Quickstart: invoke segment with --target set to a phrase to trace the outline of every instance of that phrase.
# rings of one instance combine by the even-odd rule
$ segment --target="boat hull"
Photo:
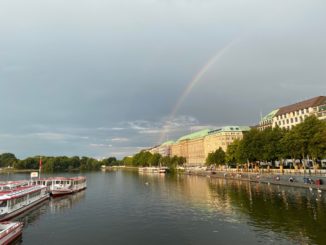
[[[69,189],[61,190],[52,190],[50,193],[52,197],[57,197],[73,194],[81,191],[86,189],[88,187],[84,187],[79,189],[73,190]]]
[[[8,245],[22,235],[23,223],[19,222],[13,222],[17,224],[15,224],[2,232],[0,235],[0,244],[3,245]]]
[[[49,199],[49,194],[48,194],[43,197],[37,200],[32,203],[14,211],[6,214],[1,215],[0,217],[0,221],[5,221],[17,216],[23,213],[40,203],[48,199]]]

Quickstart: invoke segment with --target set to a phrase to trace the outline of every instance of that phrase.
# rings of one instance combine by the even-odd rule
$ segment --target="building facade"
[[[260,130],[263,130],[270,127],[273,127],[273,118],[279,110],[280,109],[275,109],[277,110],[274,110],[265,116],[261,119],[257,128]]]
[[[307,117],[312,115],[316,116],[319,120],[326,120],[326,96],[319,96],[311,99],[300,102],[280,108],[274,116],[272,124],[274,128],[277,126],[281,128],[290,129],[296,125],[304,121]]]
[[[174,143],[174,141],[167,141],[165,142],[161,145],[160,145],[158,149],[158,153],[163,156],[171,156],[172,152],[172,146]]]
[[[239,140],[243,138],[243,133],[250,130],[250,128],[245,126],[226,126],[221,128],[210,131],[204,140],[205,158],[205,160],[208,155],[208,154],[213,152],[220,148],[220,147],[226,152],[228,145],[229,145],[235,141],[233,140],[239,139]]]
[[[182,137],[177,140],[171,147],[171,156],[180,156],[186,158],[186,165],[193,166],[204,165],[207,157],[209,153],[213,152],[221,147],[226,152],[228,145],[232,143],[234,140],[243,138],[243,132],[251,130],[249,127],[237,126],[227,126],[218,129],[212,130],[207,129],[196,132]]]

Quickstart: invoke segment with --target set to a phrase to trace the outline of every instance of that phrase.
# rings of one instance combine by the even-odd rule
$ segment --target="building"
[[[326,120],[326,96],[319,96],[311,99],[300,102],[287,106],[281,107],[273,117],[273,121],[272,123],[273,127],[279,126],[281,128],[291,129],[294,126],[304,121],[308,116],[315,115],[318,119],[322,120]]]
[[[262,118],[257,127],[259,130],[263,130],[265,129],[273,126],[273,118],[279,110],[280,109],[275,109],[277,110],[274,110]]]
[[[193,166],[204,165],[207,157],[209,153],[213,152],[221,147],[226,152],[228,145],[232,143],[236,139],[243,139],[243,132],[251,130],[249,127],[237,126],[227,126],[214,130],[206,129],[186,135],[178,139],[171,147],[171,156],[178,156],[185,157],[186,161],[186,165]]]
[[[175,144],[173,144],[172,149],[172,156],[176,155],[177,156],[185,157],[187,166],[188,165],[199,165],[205,162],[205,157],[204,146],[203,141],[205,136],[208,135],[209,129],[206,129],[199,131],[183,136],[177,140]]]
[[[226,126],[224,127],[209,131],[208,135],[205,137],[204,142],[205,156],[207,157],[209,153],[211,153],[215,151],[221,147],[225,152],[226,152],[228,145],[229,145],[235,141],[233,140],[239,139],[239,140],[243,138],[243,132],[249,131],[250,129],[249,127],[245,126]]]
[[[153,147],[152,147],[148,149],[145,149],[145,151],[147,151],[151,153],[152,154],[159,153],[159,149],[160,145],[158,145]]]
[[[158,147],[158,153],[163,156],[171,156],[172,146],[174,143],[174,141],[167,141],[165,142],[161,145]]]

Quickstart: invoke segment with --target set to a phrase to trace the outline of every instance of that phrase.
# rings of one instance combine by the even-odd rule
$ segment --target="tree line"
[[[114,157],[104,158],[106,159],[98,160],[93,158],[82,156],[84,157],[74,156],[73,157],[61,156],[54,157],[48,156],[39,156],[29,157],[23,160],[17,159],[15,155],[11,153],[4,153],[0,155],[0,168],[11,167],[15,169],[39,169],[41,158],[42,164],[42,170],[46,172],[64,171],[81,170],[99,170],[102,165],[111,166],[115,165],[119,165],[121,162]]]
[[[220,164],[268,162],[281,161],[281,165],[284,159],[292,159],[292,162],[300,167],[306,159],[312,160],[314,165],[320,164],[320,160],[326,158],[326,122],[318,119],[314,116],[311,116],[306,118],[303,122],[295,126],[290,130],[282,129],[278,127],[265,129],[261,131],[257,129],[252,129],[244,134],[243,140],[236,140],[228,146],[227,150],[224,154],[223,149],[219,149],[214,152],[209,154],[206,160],[206,164]]]
[[[123,158],[122,162],[126,165],[129,166],[141,167],[150,166],[165,166],[172,170],[176,168],[178,166],[182,166],[186,161],[187,160],[183,157],[173,156],[174,157],[167,156],[163,156],[158,153],[153,154],[147,151],[142,151],[138,153],[131,157],[127,157]]]

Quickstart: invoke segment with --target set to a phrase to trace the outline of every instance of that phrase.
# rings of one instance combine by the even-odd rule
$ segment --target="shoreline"
[[[236,172],[218,171],[186,171],[180,174],[188,175],[192,175],[204,177],[209,178],[219,178],[227,180],[235,180],[266,184],[267,185],[275,185],[293,187],[300,188],[304,188],[314,190],[326,191],[326,176],[314,175],[285,174],[265,173]],[[320,179],[320,185],[318,183]]]
[[[26,173],[31,172],[37,172],[40,170],[36,169],[9,169],[5,168],[7,169],[0,169],[0,174],[3,173],[21,173],[28,172]]]

